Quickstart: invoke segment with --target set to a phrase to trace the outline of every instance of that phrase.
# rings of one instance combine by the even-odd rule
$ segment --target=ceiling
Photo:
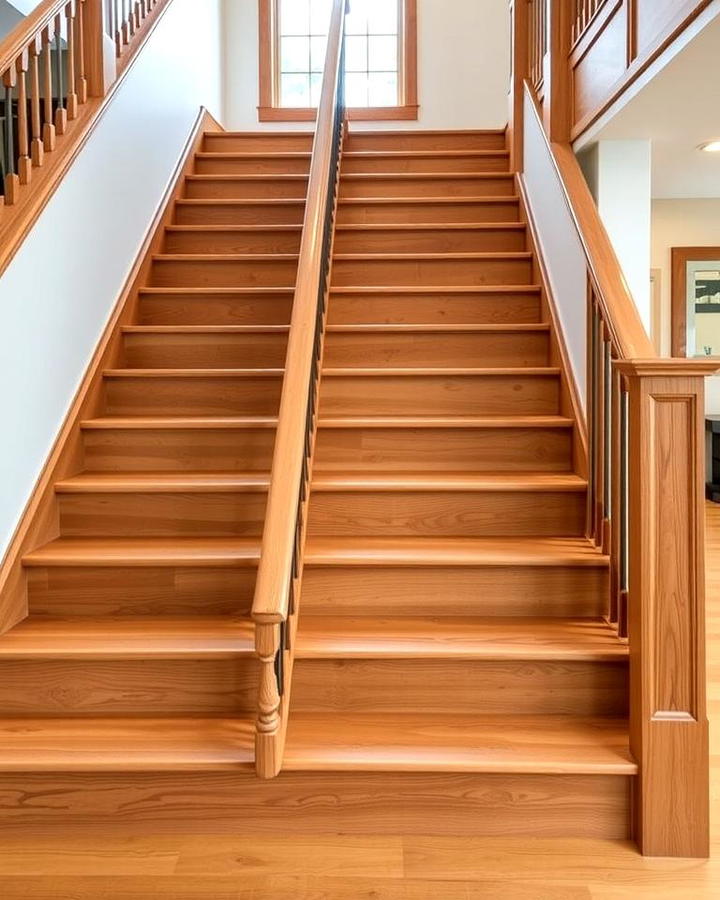
[[[695,37],[606,124],[593,135],[593,140],[648,139],[652,140],[653,178],[653,198],[720,198],[720,153],[702,153],[696,149],[698,145],[712,139],[720,139],[720,18],[718,15]]]

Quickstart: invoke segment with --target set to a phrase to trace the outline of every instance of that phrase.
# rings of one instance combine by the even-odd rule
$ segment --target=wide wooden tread
[[[425,261],[429,260],[460,261],[475,260],[479,262],[490,260],[528,260],[533,258],[533,253],[529,251],[488,251],[484,252],[458,252],[424,253],[420,252],[406,253],[337,253],[333,255],[333,261],[401,261],[416,260]],[[181,258],[170,255],[170,259]],[[283,258],[276,255],[274,259]]]
[[[525,231],[527,227],[524,222],[490,222],[488,223],[353,223],[340,224],[336,225],[336,231],[359,232],[386,232],[390,231],[405,232],[409,231],[416,232],[428,231],[433,232],[438,230],[447,231],[476,231],[480,232],[489,231]],[[253,226],[251,227],[263,229],[263,226]],[[217,226],[221,231],[224,226]]]
[[[368,181],[391,179],[400,181],[417,180],[458,180],[475,179],[479,181],[496,179],[515,180],[515,174],[510,172],[489,172],[483,171],[461,172],[454,171],[440,172],[396,172],[342,173],[341,180]],[[283,176],[286,178],[307,176]],[[197,178],[203,176],[187,176]]]
[[[125,369],[106,369],[103,374],[105,378],[186,378],[278,378],[284,376],[284,369],[270,368],[265,369],[261,368],[249,369],[234,368],[200,369],[163,369],[159,368],[141,369],[123,368]]]
[[[260,557],[260,539],[252,539],[216,537],[204,538],[171,537],[167,538],[59,538],[23,556],[23,566],[30,567],[165,567],[179,566],[202,567],[256,567]]]
[[[335,367],[327,367],[322,370],[323,377],[347,377],[351,376],[380,377],[412,377],[428,375],[453,377],[454,376],[487,377],[494,376],[560,376],[561,370],[557,367],[504,367],[500,366],[488,368],[470,367],[444,367],[397,367],[366,368],[354,367],[347,368]]]
[[[254,629],[251,620],[225,616],[181,618],[170,617],[114,618],[110,622],[84,618],[64,620],[28,618],[0,637],[0,661],[11,659],[177,659],[219,658],[254,655]]]
[[[97,772],[194,772],[199,770],[244,771],[251,772],[254,767],[254,720],[239,718],[82,718],[24,718],[0,720],[0,772],[48,773]]]
[[[311,159],[312,155],[311,151],[280,151],[264,150],[262,151],[202,151],[195,154],[195,160],[236,160],[236,159],[261,161],[267,159],[285,159],[289,160],[302,159]],[[500,155],[503,151],[497,151],[497,153],[490,155]],[[465,155],[474,155],[473,151]]]
[[[144,430],[151,429],[155,430],[230,429],[242,430],[247,429],[276,429],[278,421],[277,417],[216,417],[212,416],[204,417],[149,417],[145,416],[129,417],[102,417],[86,420],[81,423],[82,430]]]
[[[387,618],[365,616],[331,617],[304,617],[296,639],[296,656],[300,658],[325,659],[347,658],[364,659],[441,658],[445,659],[506,660],[618,661],[628,658],[628,649],[604,621],[596,619],[426,617],[418,618],[407,617]]]
[[[371,324],[331,325],[326,327],[326,333],[351,334],[437,334],[444,335],[461,333],[465,334],[548,333],[550,329],[549,323],[482,323],[478,324],[410,323],[390,324],[378,323]]]
[[[173,263],[182,262],[222,263],[230,261],[238,261],[258,263],[297,262],[299,254],[279,253],[188,253],[166,254],[160,253],[152,255],[152,260],[156,262],[169,262]]]
[[[239,234],[263,232],[284,233],[301,233],[304,226],[291,224],[279,224],[217,225],[207,224],[209,225],[165,225],[165,232],[176,233],[200,234],[205,233],[235,233]]]
[[[287,334],[290,326],[284,325],[130,325],[121,327],[124,334],[155,334],[159,335],[174,334],[196,335],[213,334],[248,335],[257,334]],[[550,326],[533,326],[531,330],[535,328],[542,329]],[[513,326],[509,326],[508,330],[515,330]]]
[[[521,197],[515,193],[506,195],[481,195],[453,197],[428,197],[424,196],[412,197],[339,197],[338,205],[358,205],[362,206],[375,205],[401,205],[412,204],[426,206],[438,205],[477,204],[498,204],[519,203]],[[383,177],[395,177],[394,175]],[[264,203],[270,201],[258,201]]]
[[[501,294],[537,294],[541,292],[541,286],[537,284],[520,284],[516,285],[485,285],[469,286],[449,285],[445,286],[401,285],[375,286],[331,286],[330,295],[337,295],[384,296],[391,295],[428,295],[432,296],[445,295],[462,296],[466,295]]]
[[[80,474],[58,481],[55,485],[55,492],[63,494],[107,493],[155,493],[178,492],[185,493],[266,492],[270,484],[270,473],[256,472],[241,473],[235,472],[184,472],[172,473],[154,472],[142,473],[90,472]]]
[[[489,429],[524,428],[553,428],[568,429],[574,427],[574,419],[562,416],[513,416],[495,417],[461,416],[321,416],[318,421],[319,427],[330,428],[445,428],[449,429],[466,428]]]
[[[198,182],[200,183],[212,181],[251,183],[274,182],[307,182],[309,178],[309,174],[287,173],[232,173],[230,174],[214,173],[212,174],[189,174],[185,176],[185,181]],[[504,173],[497,173],[502,176]]]
[[[231,206],[246,207],[296,205],[306,206],[306,197],[300,196],[291,198],[178,198],[174,205],[198,208],[204,206],[221,206],[226,207]],[[307,181],[307,176],[303,176]]]
[[[309,565],[324,566],[489,566],[497,567],[518,566],[561,566],[607,568],[610,559],[584,538],[528,538],[524,537],[450,538],[397,537],[381,538],[316,538],[310,537],[306,546],[305,562]]]
[[[587,480],[571,473],[478,473],[421,471],[417,472],[377,472],[367,473],[349,472],[315,473],[312,483],[312,490],[321,492],[338,491],[421,491],[504,492],[508,491],[525,492],[557,492],[580,493],[587,490]]]
[[[421,159],[433,159],[446,158],[450,160],[461,158],[473,157],[479,160],[495,157],[509,157],[509,150],[493,149],[475,150],[471,149],[461,150],[406,150],[350,151],[343,151],[343,158],[358,159],[380,159],[385,158],[396,159],[400,158]]]
[[[355,771],[456,772],[569,775],[574,774],[611,775],[635,775],[638,769],[629,752],[627,723],[622,720],[540,716],[494,716],[391,714],[342,714],[290,713],[283,769],[299,771]]]

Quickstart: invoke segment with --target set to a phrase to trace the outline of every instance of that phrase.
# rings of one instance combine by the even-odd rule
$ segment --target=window
[[[417,119],[417,97],[416,0],[352,0],[351,11],[346,18],[346,96],[350,119]],[[260,95],[259,116],[261,121],[298,121],[314,119],[321,88],[332,0],[259,0],[260,22]]]

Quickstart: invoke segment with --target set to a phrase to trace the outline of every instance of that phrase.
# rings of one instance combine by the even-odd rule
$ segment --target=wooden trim
[[[155,14],[137,42],[133,43],[132,50],[127,56],[124,67],[103,98],[90,98],[82,107],[77,119],[68,122],[63,137],[52,154],[46,154],[43,167],[33,172],[32,187],[22,193],[16,204],[10,207],[0,207],[0,278],[69,169],[93,133],[140,53],[171,4],[172,0],[158,0]],[[29,17],[16,30],[28,23]],[[11,37],[17,43],[13,32]],[[98,66],[102,63],[97,59]]]
[[[518,173],[523,170],[524,129],[523,124],[524,84],[529,75],[528,66],[528,31],[529,27],[528,14],[529,7],[526,0],[511,0],[510,14],[511,18],[511,40],[512,44],[511,61],[512,66],[507,138],[510,155],[510,170]]]
[[[277,100],[277,0],[258,0],[259,44],[259,92],[258,121],[263,122],[307,122],[316,120],[317,111],[313,108],[297,108],[279,107]],[[401,36],[402,58],[400,77],[403,104],[393,107],[375,107],[349,108],[346,113],[349,121],[416,121],[419,115],[418,96],[417,45],[417,0],[403,0],[403,27]]]
[[[700,262],[707,259],[720,259],[720,246],[711,246],[701,247],[671,247],[671,356],[685,358],[687,354],[687,309],[686,286],[686,267],[688,262]]]
[[[28,552],[57,537],[59,530],[54,483],[82,470],[81,421],[92,417],[101,407],[101,373],[107,368],[113,368],[119,358],[122,337],[119,326],[133,322],[139,287],[143,284],[154,253],[160,249],[165,225],[171,222],[173,204],[182,187],[181,175],[191,170],[194,153],[199,150],[204,131],[222,131],[221,127],[205,109],[201,109],[137,255],[135,262],[101,337],[43,469],[38,479],[0,566],[0,634],[27,616],[27,594],[22,559]]]

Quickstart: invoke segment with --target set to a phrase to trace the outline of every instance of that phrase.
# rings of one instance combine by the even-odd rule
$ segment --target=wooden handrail
[[[286,666],[291,672],[292,659],[286,660],[284,642],[291,627],[292,600],[302,567],[303,509],[309,481],[326,287],[329,265],[328,227],[334,216],[335,192],[337,188],[338,131],[342,73],[341,64],[346,0],[334,0],[331,17],[321,98],[318,110],[289,338],[260,561],[252,613],[256,626],[257,651],[262,664],[256,756],[257,771],[263,777],[273,777],[280,767],[283,720],[282,699],[287,696]]]

